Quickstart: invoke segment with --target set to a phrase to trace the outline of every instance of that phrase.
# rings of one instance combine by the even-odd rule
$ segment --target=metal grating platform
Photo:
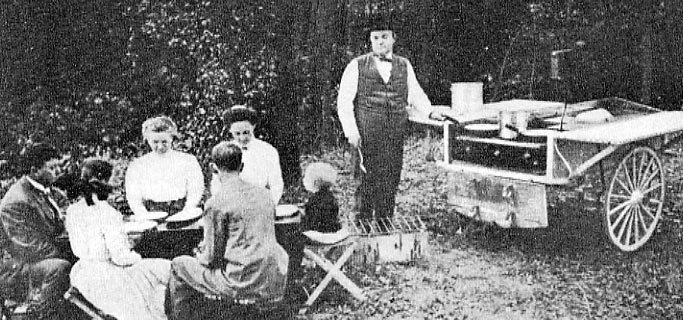
[[[348,220],[342,221],[352,235],[361,236],[368,236],[392,234],[413,233],[426,231],[426,225],[419,216],[396,216],[392,218],[367,219],[353,220]]]

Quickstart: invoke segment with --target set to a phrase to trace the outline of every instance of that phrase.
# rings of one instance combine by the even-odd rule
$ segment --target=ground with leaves
[[[644,319],[678,319],[683,317],[683,286],[681,273],[683,262],[681,226],[672,218],[680,205],[680,159],[675,157],[668,159],[669,187],[668,218],[662,221],[657,232],[647,245],[637,252],[629,254],[620,252],[611,246],[601,228],[599,212],[583,206],[579,195],[563,191],[559,201],[550,207],[551,226],[545,229],[531,230],[509,230],[477,224],[462,233],[464,223],[445,202],[446,175],[435,163],[426,161],[432,150],[441,141],[427,138],[412,138],[406,145],[403,177],[397,200],[400,214],[421,215],[430,227],[430,257],[413,263],[381,265],[371,270],[349,271],[370,296],[366,302],[356,302],[338,286],[331,285],[308,315],[298,317],[302,319],[617,319],[631,318]],[[331,162],[343,171],[337,191],[344,212],[350,212],[352,195],[356,185],[350,174],[349,155],[336,151],[305,159],[304,163],[319,160]]]

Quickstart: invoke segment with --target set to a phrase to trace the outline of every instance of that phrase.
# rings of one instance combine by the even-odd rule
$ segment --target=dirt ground
[[[331,285],[308,315],[298,317],[302,319],[679,319],[683,317],[681,264],[683,260],[681,227],[676,219],[680,197],[678,157],[669,162],[669,186],[671,193],[667,207],[668,217],[648,244],[635,253],[621,253],[607,241],[601,226],[599,212],[582,204],[581,194],[568,193],[549,209],[551,227],[545,229],[527,230],[512,230],[483,225],[462,220],[445,202],[446,174],[433,163],[425,160],[432,158],[431,150],[440,145],[440,139],[414,138],[406,146],[403,177],[397,200],[399,214],[420,215],[427,224],[430,232],[430,255],[413,263],[377,265],[373,270],[350,271],[351,276],[362,286],[370,298],[364,302],[354,301],[339,285]],[[349,155],[336,151],[312,157],[303,162],[322,160],[330,162],[342,170],[341,182],[336,190],[344,212],[351,212],[352,193],[356,185],[349,172]]]

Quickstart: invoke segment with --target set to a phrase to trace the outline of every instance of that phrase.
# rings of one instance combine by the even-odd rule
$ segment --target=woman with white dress
[[[112,189],[107,183],[111,175],[112,165],[102,160],[85,160],[81,170],[81,181],[74,187],[81,199],[67,209],[65,225],[73,252],[79,259],[73,267],[70,274],[71,284],[89,301],[103,312],[120,320],[167,319],[164,309],[165,294],[170,275],[170,261],[162,259],[144,259],[137,253],[131,250],[128,238],[124,231],[122,215],[105,201]]]
[[[257,120],[257,114],[255,110],[242,105],[238,105],[233,107],[228,111],[224,121],[226,124],[234,143],[238,145],[242,150],[242,156],[243,168],[240,174],[240,178],[246,182],[254,185],[268,189],[271,198],[277,206],[283,194],[284,186],[278,152],[273,146],[266,142],[255,137],[254,132],[256,128]],[[211,182],[211,193],[215,194],[220,185],[214,177]]]
[[[204,192],[204,180],[202,170],[195,156],[173,149],[174,138],[178,136],[177,126],[168,116],[158,116],[146,120],[142,126],[142,135],[151,148],[150,152],[132,161],[126,170],[125,183],[126,199],[133,213],[132,219],[136,220],[151,219],[160,219],[167,215],[192,216],[197,211]],[[170,234],[145,234],[135,249],[145,258],[172,258],[179,255],[190,254],[202,238],[199,232],[191,236],[181,237]]]
[[[173,149],[174,138],[178,136],[177,125],[168,116],[158,116],[146,120],[142,126],[142,136],[151,148],[150,152],[132,161],[127,169],[125,179],[126,198],[135,218],[144,219],[149,217],[151,212],[157,212],[161,211],[172,215],[186,211],[196,210],[200,203],[204,190],[204,180],[201,168],[195,156]]]

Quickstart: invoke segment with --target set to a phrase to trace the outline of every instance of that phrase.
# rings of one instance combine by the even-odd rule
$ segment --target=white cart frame
[[[600,175],[605,175],[602,165],[608,158],[612,160],[609,181],[604,183],[602,215],[606,233],[612,243],[622,251],[633,251],[643,246],[651,237],[661,217],[666,193],[665,171],[660,156],[662,151],[672,144],[681,140],[683,128],[683,111],[666,112],[619,98],[611,98],[566,105],[562,103],[521,100],[515,100],[486,104],[480,113],[465,115],[451,115],[462,123],[485,119],[494,120],[500,110],[526,110],[542,117],[556,116],[563,113],[574,114],[607,105],[616,106],[629,112],[627,116],[617,118],[612,122],[590,125],[566,131],[549,132],[544,142],[523,142],[494,138],[485,138],[469,136],[458,136],[458,140],[511,147],[541,147],[545,149],[545,169],[543,174],[522,172],[451,159],[450,138],[454,127],[452,122],[428,122],[414,117],[413,121],[441,125],[444,133],[444,158],[437,163],[449,173],[449,203],[458,208],[458,213],[483,221],[496,223],[502,227],[533,228],[548,226],[546,186],[572,186],[593,167],[600,166]],[[484,193],[472,191],[472,183],[485,185],[488,189]]]

